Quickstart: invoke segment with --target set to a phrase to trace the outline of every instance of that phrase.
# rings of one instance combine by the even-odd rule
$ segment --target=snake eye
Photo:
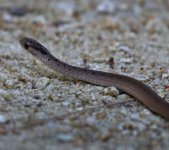
[[[28,49],[29,47],[29,46],[26,42],[24,45],[25,49]]]

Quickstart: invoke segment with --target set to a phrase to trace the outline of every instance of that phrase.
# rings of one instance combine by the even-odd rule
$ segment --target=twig
[[[114,103],[106,104],[107,105],[102,104],[104,105],[93,106],[85,108],[82,110],[78,110],[66,113],[62,115],[52,116],[48,118],[41,120],[40,120],[33,122],[29,123],[25,126],[22,128],[29,128],[34,127],[39,125],[43,125],[51,121],[58,120],[63,120],[67,117],[71,116],[72,115],[76,115],[80,116],[78,115],[88,112],[92,112],[97,110],[98,109],[105,107],[114,107],[125,104],[126,103],[133,101],[133,99],[129,99],[129,100],[122,101]]]

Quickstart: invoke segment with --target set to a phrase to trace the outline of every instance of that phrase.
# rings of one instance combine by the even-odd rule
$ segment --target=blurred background
[[[107,72],[122,74],[136,78],[152,88],[162,97],[169,101],[169,10],[169,0],[57,0],[0,0],[0,150],[17,150],[22,149],[27,150],[40,149],[53,150],[58,149],[81,150],[86,149],[99,150],[103,149],[132,150],[136,149],[143,150],[159,150],[163,149],[167,150],[169,146],[169,126],[168,122],[159,116],[154,114],[136,100],[124,93],[113,87],[106,88],[89,84],[79,81],[73,81],[48,68],[21,48],[18,41],[23,37],[27,36],[37,40],[47,47],[53,55],[67,63],[75,66]],[[112,104],[121,101],[129,100],[133,101],[114,107]]]

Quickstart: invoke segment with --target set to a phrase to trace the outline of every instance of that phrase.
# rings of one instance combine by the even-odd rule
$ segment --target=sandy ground
[[[167,1],[153,0],[119,0],[115,1],[79,0],[64,1],[46,0],[37,1],[33,0],[0,0],[0,150],[37,150],[41,149],[48,150],[62,149],[77,150],[89,149],[96,150],[106,149],[127,150],[132,150],[136,149],[143,150],[165,150],[169,149],[169,125],[168,121],[153,113],[135,99],[113,87],[106,88],[85,83],[81,81],[75,81],[67,78],[45,66],[35,58],[22,49],[19,43],[19,39],[25,36],[34,38],[50,49],[51,53],[61,60],[76,66],[97,70],[127,75],[136,78],[152,88],[162,97],[169,101],[169,14],[169,9]],[[120,102],[125,103],[118,105],[111,105]],[[127,100],[132,100],[129,102],[124,102]]]

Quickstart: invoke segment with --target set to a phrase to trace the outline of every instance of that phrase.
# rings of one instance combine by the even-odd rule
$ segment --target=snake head
[[[25,37],[21,39],[20,42],[21,46],[29,52],[34,55],[37,53],[39,54],[40,53],[44,55],[46,55],[50,54],[48,50],[38,42],[36,40],[26,37]]]

